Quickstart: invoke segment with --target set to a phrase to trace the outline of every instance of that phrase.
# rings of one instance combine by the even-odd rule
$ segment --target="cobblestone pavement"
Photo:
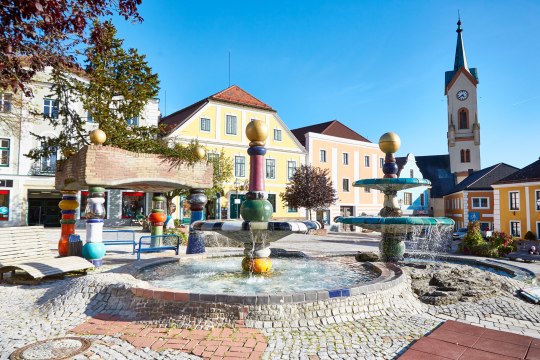
[[[449,318],[486,327],[540,338],[540,315],[539,306],[527,303],[509,294],[472,303],[462,303],[444,306],[421,305],[424,310],[421,314],[398,313],[390,311],[376,317],[366,318],[357,318],[353,321],[342,321],[297,328],[265,328],[260,330],[268,343],[262,359],[394,359],[415,341]],[[7,359],[14,350],[30,343],[41,340],[74,335],[70,330],[81,326],[103,311],[116,313],[123,318],[129,318],[130,312],[124,307],[123,289],[140,281],[114,270],[134,260],[132,255],[121,249],[109,252],[106,266],[98,272],[87,276],[45,281],[36,285],[13,285],[0,282],[0,359]],[[201,357],[176,349],[166,349],[162,346],[147,347],[126,338],[124,334],[94,334],[84,333],[83,337],[94,340],[90,350],[74,359],[196,359]],[[344,237],[339,238],[311,239],[307,237],[299,237],[290,241],[290,247],[286,241],[275,242],[274,247],[296,250],[305,247],[314,254],[323,253],[325,248],[354,251],[370,249],[375,250],[376,243],[371,236],[361,240]],[[255,353],[255,346],[253,351],[242,356],[249,356]]]

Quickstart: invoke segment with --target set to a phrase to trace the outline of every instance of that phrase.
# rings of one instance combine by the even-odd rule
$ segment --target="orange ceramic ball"
[[[149,221],[153,223],[165,222],[167,218],[167,215],[163,212],[154,212],[149,215]]]
[[[252,259],[248,257],[244,257],[242,263],[242,267],[244,271],[249,271],[255,273],[265,273],[269,272],[272,268],[272,262],[270,258],[260,258]]]

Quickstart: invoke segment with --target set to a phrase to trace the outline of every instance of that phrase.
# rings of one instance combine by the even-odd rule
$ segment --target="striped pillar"
[[[151,213],[149,217],[149,221],[151,224],[151,236],[159,235],[163,235],[163,227],[166,219],[165,206],[165,198],[160,195],[155,195],[152,200],[152,207]],[[162,238],[151,238],[151,247],[157,247],[161,246]]]
[[[83,256],[90,261],[97,267],[101,266],[106,251],[102,238],[103,222],[106,215],[106,211],[104,205],[105,200],[104,197],[105,189],[101,187],[89,187],[89,197],[87,201],[87,205],[85,210],[86,222],[86,243],[83,247],[82,252]]]
[[[192,224],[196,221],[200,220],[204,220],[204,207],[207,202],[207,198],[205,194],[203,189],[190,189],[190,194],[187,199],[187,201],[190,205],[191,217],[190,224]],[[204,239],[202,233],[193,229],[193,225],[190,225],[187,248],[186,250],[186,254],[192,254],[203,253],[205,252]]]
[[[61,236],[58,243],[58,251],[60,256],[68,256],[69,236],[70,235],[75,233],[75,211],[79,206],[76,195],[78,193],[75,191],[62,191],[62,199],[59,204],[59,208],[61,209],[61,214],[62,216],[60,221],[61,225]]]

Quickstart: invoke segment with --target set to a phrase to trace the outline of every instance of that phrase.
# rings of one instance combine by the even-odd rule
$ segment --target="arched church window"
[[[463,149],[461,149],[460,153],[460,157],[461,163],[464,163],[465,161],[465,150]]]
[[[470,151],[468,148],[465,152],[465,162],[470,163]]]
[[[458,125],[458,129],[467,129],[469,128],[468,113],[467,109],[463,108],[458,111],[458,120],[459,118]]]

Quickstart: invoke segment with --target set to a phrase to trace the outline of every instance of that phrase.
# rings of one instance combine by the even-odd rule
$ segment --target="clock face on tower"
[[[461,101],[463,101],[467,99],[469,94],[468,93],[466,90],[459,90],[456,95],[457,99]]]

